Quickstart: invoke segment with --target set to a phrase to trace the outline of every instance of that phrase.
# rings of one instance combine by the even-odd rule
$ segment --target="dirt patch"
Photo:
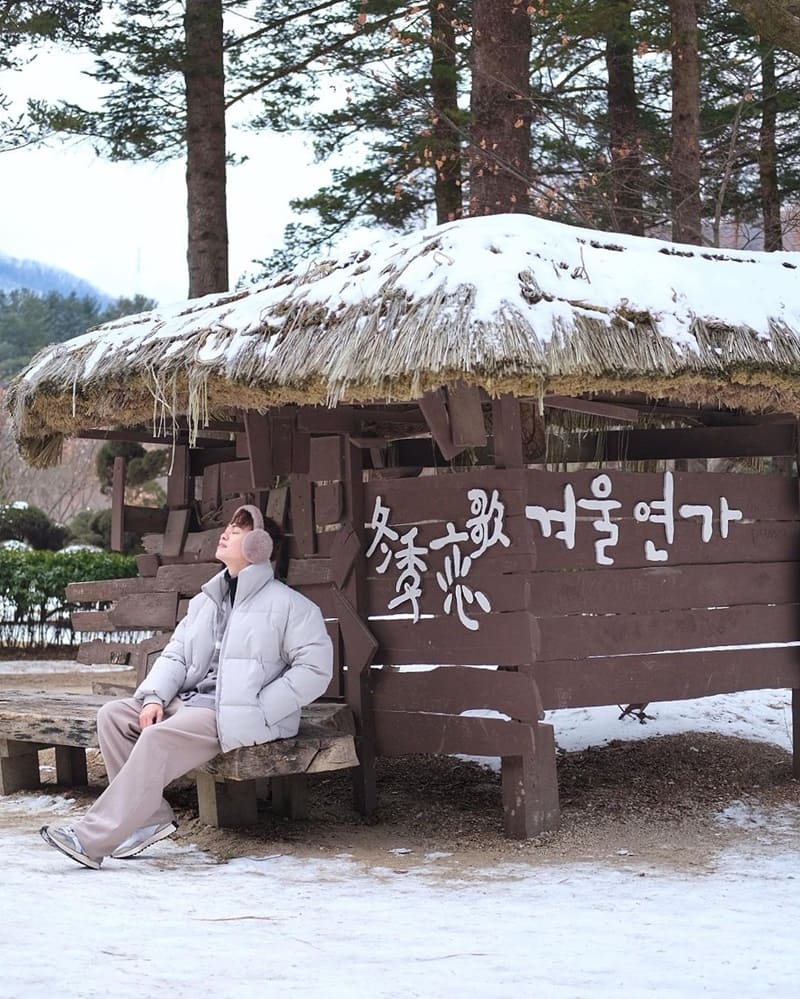
[[[790,754],[770,744],[705,733],[692,733],[627,742],[617,741],[603,747],[558,755],[558,773],[562,812],[561,829],[529,841],[508,840],[503,833],[500,776],[476,763],[456,758],[420,755],[377,760],[379,810],[372,821],[365,821],[352,807],[352,785],[347,772],[311,776],[309,818],[291,821],[273,815],[265,800],[256,826],[240,831],[210,829],[197,821],[194,785],[188,781],[177,782],[166,792],[181,822],[177,839],[194,844],[221,859],[267,853],[289,853],[298,857],[348,855],[365,865],[399,871],[421,864],[426,855],[450,854],[440,862],[443,870],[483,867],[502,862],[544,863],[603,861],[615,864],[701,869],[712,867],[719,849],[752,835],[739,827],[718,822],[718,814],[739,799],[766,809],[800,803],[800,783],[793,778]],[[90,788],[69,790],[80,803],[88,805],[102,789],[105,774],[99,753],[89,753]],[[88,689],[99,674],[38,676],[41,689]],[[103,678],[121,683],[119,671]]]

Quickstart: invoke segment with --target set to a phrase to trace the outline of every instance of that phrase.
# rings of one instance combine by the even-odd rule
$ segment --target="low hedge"
[[[76,643],[76,634],[70,625],[70,612],[77,609],[103,609],[109,605],[104,603],[74,605],[66,602],[65,587],[72,582],[130,577],[138,574],[135,557],[109,552],[75,551],[71,552],[0,550],[0,648],[23,647],[43,648],[49,645],[71,645]]]

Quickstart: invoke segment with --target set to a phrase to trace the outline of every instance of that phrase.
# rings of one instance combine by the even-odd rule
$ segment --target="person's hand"
[[[139,715],[139,723],[141,730],[159,722],[163,719],[163,709],[161,705],[157,703],[149,703],[143,707]]]

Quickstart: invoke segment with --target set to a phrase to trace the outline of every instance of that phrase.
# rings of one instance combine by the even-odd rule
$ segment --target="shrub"
[[[26,542],[35,549],[56,551],[63,547],[68,534],[67,529],[54,523],[47,514],[38,507],[26,504],[0,505],[0,541],[13,540]]]
[[[130,577],[137,575],[136,559],[117,553],[84,551],[68,552],[0,550],[0,644],[7,648],[11,646],[42,647],[54,644],[75,644],[75,633],[71,627],[69,614],[79,606],[66,602],[65,589],[69,582]],[[91,609],[103,609],[106,604],[95,604]]]

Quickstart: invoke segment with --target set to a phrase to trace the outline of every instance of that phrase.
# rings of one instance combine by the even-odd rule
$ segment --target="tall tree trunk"
[[[516,0],[473,0],[471,67],[472,71],[469,210],[472,216],[509,212],[524,213],[530,211],[531,151],[531,129],[532,111],[529,73],[531,34],[527,3]]]
[[[184,22],[186,50],[184,73],[187,115],[187,167],[188,243],[189,297],[196,297],[228,289],[228,243],[226,197],[226,160],[222,7],[221,0],[186,0]]]
[[[672,223],[672,239],[676,242],[700,244],[702,240],[700,186],[699,113],[699,66],[697,12],[698,0],[670,0],[671,19],[672,93],[672,144],[671,167]]]
[[[610,129],[612,203],[613,223],[617,231],[643,236],[643,185],[640,138],[638,124],[638,101],[635,84],[631,19],[632,0],[623,0],[613,5],[609,13],[612,23],[606,34],[606,63],[608,78],[607,92]]]
[[[457,121],[458,107],[454,14],[452,0],[429,0],[429,11],[431,23],[431,80],[433,111],[433,154],[435,174],[434,192],[438,224],[460,218],[463,214],[462,185],[462,155]]]
[[[770,47],[763,52],[761,58],[762,84],[762,112],[760,132],[759,174],[764,233],[764,249],[768,251],[783,251],[783,238],[781,216],[781,200],[778,183],[776,134],[778,107],[775,71],[775,60],[774,49]]]

